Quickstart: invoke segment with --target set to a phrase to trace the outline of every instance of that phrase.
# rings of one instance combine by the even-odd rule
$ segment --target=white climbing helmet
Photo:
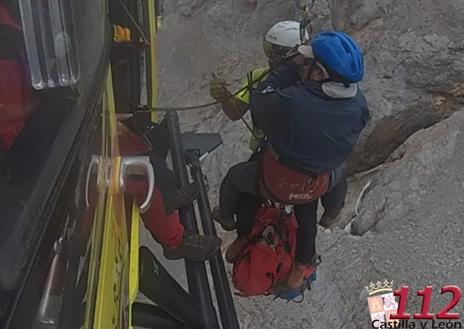
[[[292,48],[296,46],[301,44],[300,35],[300,23],[296,21],[290,20],[286,20],[277,23],[270,28],[264,39],[266,41],[274,45],[287,48]],[[309,40],[309,34],[305,29],[305,37],[306,41]]]
[[[302,44],[300,34],[300,22],[290,20],[286,20],[277,23],[273,26],[271,28],[265,36],[263,43],[263,49],[271,67],[277,65],[281,60],[289,51],[289,50],[298,45]],[[305,28],[305,43],[309,38],[309,34]]]

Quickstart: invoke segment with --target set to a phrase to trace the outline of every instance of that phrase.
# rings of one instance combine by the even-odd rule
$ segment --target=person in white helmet
[[[210,94],[216,100],[221,102],[222,108],[227,117],[234,121],[238,120],[248,111],[250,90],[256,87],[257,84],[266,78],[271,68],[273,69],[281,63],[283,56],[287,54],[291,49],[303,43],[300,36],[300,23],[292,20],[287,20],[276,23],[272,26],[265,36],[263,42],[263,49],[265,54],[268,59],[269,66],[252,70],[247,74],[247,78],[243,80],[241,89],[246,88],[236,96],[231,98],[231,94],[227,89],[227,83],[224,79],[213,78],[210,82]],[[253,127],[253,134],[250,140],[250,149],[255,153],[259,150],[264,134],[260,129]],[[309,40],[309,36],[305,29],[304,41]]]

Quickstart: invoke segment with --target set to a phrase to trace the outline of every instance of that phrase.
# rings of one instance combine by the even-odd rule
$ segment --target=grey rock
[[[377,1],[369,0],[350,1],[336,0],[330,0],[330,6],[332,17],[332,22],[335,29],[348,31],[353,30],[357,31],[369,24],[372,20],[381,18],[385,12],[385,6],[393,1],[385,0],[375,0]]]
[[[348,163],[348,172],[353,173],[369,169],[384,162],[395,148],[400,145],[415,131],[428,127],[446,118],[461,107],[463,100],[464,62],[462,54],[464,43],[457,32],[459,29],[450,17],[464,14],[464,2],[442,1],[339,1],[333,0],[332,5],[332,19],[336,26],[354,34],[363,46],[366,54],[366,78],[362,85],[367,97],[372,115],[372,119]]]
[[[420,215],[423,205],[427,205],[436,193],[437,185],[449,176],[456,178],[463,175],[459,172],[450,171],[450,165],[460,161],[459,157],[464,155],[459,154],[459,144],[464,132],[464,112],[460,111],[445,121],[431,128],[423,130],[415,134],[396,150],[392,157],[398,160],[387,164],[375,179],[375,187],[366,196],[362,205],[363,212],[352,222],[352,233],[359,235],[363,234],[377,225],[377,230],[386,231],[393,224],[400,228],[410,216],[415,217]],[[456,190],[452,200],[457,203],[462,196],[462,191]],[[459,185],[458,180],[454,185]]]

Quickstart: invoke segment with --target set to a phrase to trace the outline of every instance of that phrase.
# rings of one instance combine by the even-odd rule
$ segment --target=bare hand
[[[213,77],[210,81],[210,93],[212,98],[218,101],[223,101],[229,98],[230,97],[230,93],[227,89],[227,82],[223,79],[213,76]]]

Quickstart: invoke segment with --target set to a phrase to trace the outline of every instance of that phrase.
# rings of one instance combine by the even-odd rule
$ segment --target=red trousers
[[[156,186],[151,201],[150,208],[141,216],[145,226],[152,234],[156,240],[164,246],[171,249],[175,248],[182,242],[184,233],[184,228],[180,221],[178,210],[167,216],[162,197],[158,188]],[[148,149],[141,140],[126,127],[119,123],[118,128],[121,155],[126,156],[135,155]],[[147,184],[145,180],[141,181],[134,180],[132,181],[128,180],[126,183],[126,192],[133,195],[139,204],[145,200],[147,193]]]
[[[151,232],[155,239],[165,247],[173,249],[177,247],[182,241],[184,232],[184,228],[180,221],[178,210],[169,215],[166,214],[163,201],[159,189],[155,187],[150,207],[144,214],[141,214],[142,219],[146,228]],[[147,185],[145,181],[128,181],[126,187],[126,192],[134,195],[136,201],[140,204],[145,200],[146,196]]]

